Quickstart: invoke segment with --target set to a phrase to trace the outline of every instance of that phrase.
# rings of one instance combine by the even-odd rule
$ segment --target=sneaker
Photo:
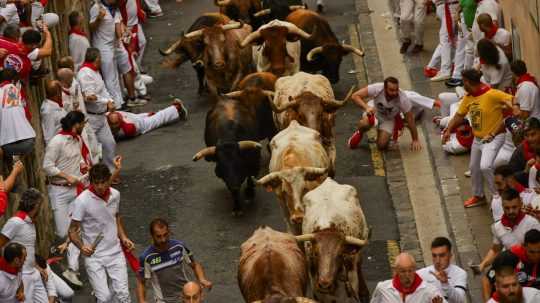
[[[461,79],[451,78],[446,81],[445,80],[445,85],[449,87],[456,87],[461,86],[463,85],[463,81]]]
[[[439,71],[438,69],[429,67],[430,66],[425,66],[423,72],[425,77],[430,78],[431,78],[437,75]]]
[[[360,143],[362,139],[363,135],[363,134],[360,130],[356,130],[349,139],[348,138],[347,144],[350,149],[355,149]]]
[[[471,171],[469,170],[465,172],[464,171],[464,176],[467,177],[471,177]]]
[[[464,207],[466,208],[470,208],[483,205],[484,204],[486,204],[486,200],[485,197],[479,197],[473,196],[464,202]]]
[[[77,286],[82,287],[83,285],[83,284],[79,279],[78,274],[74,271],[70,269],[66,269],[62,274],[63,277],[72,284]]]
[[[179,113],[179,118],[182,120],[187,120],[188,116],[188,111],[187,109],[181,100],[177,98],[175,98],[172,103],[177,109]]]
[[[165,14],[161,11],[159,12],[152,12],[148,14],[148,17],[151,18],[155,18],[163,16]]]
[[[430,79],[430,81],[434,82],[443,81],[450,79],[451,75],[449,74],[442,74],[440,71],[439,73]]]
[[[406,53],[411,44],[411,41],[409,40],[405,40],[402,44],[400,48],[400,53],[402,54]]]
[[[134,98],[136,99],[128,99],[127,103],[127,107],[134,107],[143,106],[147,104],[147,101],[142,99]]]
[[[421,52],[422,50],[423,52],[423,45],[421,45],[415,44],[411,52],[414,54],[417,54]]]

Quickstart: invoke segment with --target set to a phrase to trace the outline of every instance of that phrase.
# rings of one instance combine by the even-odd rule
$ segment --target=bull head
[[[280,171],[270,173],[257,181],[257,184],[265,187],[269,191],[270,191],[280,188],[285,196],[285,203],[290,215],[288,220],[296,224],[300,224],[302,222],[304,215],[304,207],[302,203],[304,193],[314,188],[308,188],[306,181],[314,181],[327,174],[327,168],[309,167],[294,167],[296,168],[287,169]],[[286,186],[282,186],[282,182],[286,184]]]
[[[240,22],[229,22],[229,23],[222,25],[217,25],[224,31],[230,30],[233,29],[238,29],[242,27],[244,23]],[[200,29],[189,33],[184,36],[186,38],[192,38],[196,37],[201,36],[204,34],[204,30],[206,29]]]
[[[211,146],[203,149],[198,152],[193,156],[192,160],[196,162],[204,157],[211,156],[215,155],[216,151],[216,147],[215,146]],[[259,149],[261,148],[261,144],[257,142],[253,141],[239,141],[238,144],[240,150],[255,149]]]
[[[276,24],[273,26],[268,26],[264,28],[269,29],[275,27],[283,27],[287,28],[287,33],[290,35],[295,35],[301,38],[306,39],[310,39],[311,35],[307,33],[295,25],[291,23],[287,22],[281,22],[274,20]],[[251,33],[241,42],[240,47],[244,48],[244,47],[260,40],[262,36],[261,29]]]

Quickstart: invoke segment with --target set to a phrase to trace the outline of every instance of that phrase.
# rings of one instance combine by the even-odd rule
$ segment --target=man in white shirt
[[[519,192],[512,188],[508,188],[501,194],[502,200],[502,204],[504,213],[500,221],[495,222],[491,227],[493,238],[493,245],[479,265],[480,272],[482,271],[492,264],[498,253],[504,249],[511,249],[512,246],[522,244],[524,240],[524,236],[526,232],[532,229],[540,230],[540,224],[536,218],[524,213],[522,209],[523,205]]]
[[[46,146],[52,138],[60,131],[61,127],[60,120],[68,113],[64,108],[61,93],[61,88],[59,82],[54,80],[48,80],[45,85],[46,95],[46,99],[42,103],[40,110],[41,120],[41,124],[43,132],[45,143]]]
[[[416,263],[413,257],[407,253],[401,253],[396,258],[394,267],[395,273],[393,279],[384,281],[377,284],[372,296],[371,303],[440,303],[447,302],[442,296],[440,292],[432,285],[424,281],[416,272]]]
[[[126,31],[130,34],[131,39],[127,43],[126,47],[130,55],[135,55],[137,64],[142,67],[142,60],[147,41],[143,29],[142,24],[147,16],[140,5],[140,0],[120,0],[119,4],[123,19],[123,23],[126,27]]]
[[[510,66],[513,74],[514,82],[516,85],[516,90],[514,102],[514,110],[519,109],[518,116],[524,120],[530,117],[540,118],[540,91],[538,83],[535,77],[528,72],[526,64],[521,60],[513,61]]]
[[[79,70],[84,61],[86,50],[90,47],[90,43],[87,36],[82,27],[84,21],[84,17],[81,13],[77,11],[70,12],[69,18],[70,30],[68,40],[69,38],[69,44],[68,44],[70,56],[73,58],[75,71]]]
[[[511,36],[510,32],[505,29],[498,26],[496,22],[495,23],[489,13],[481,13],[477,18],[476,22],[479,28],[482,33],[481,38],[485,38],[490,40],[503,50],[507,58],[512,58],[512,53]]]
[[[522,287],[520,284],[514,268],[510,267],[504,267],[496,271],[495,278],[496,291],[487,303],[509,302],[518,303],[533,303],[540,302],[540,291],[536,289],[528,287]]]
[[[122,303],[130,303],[126,260],[122,250],[122,245],[128,250],[134,249],[134,244],[127,236],[119,213],[120,193],[115,189],[111,187],[111,174],[106,165],[96,163],[89,172],[90,184],[89,188],[81,193],[75,200],[69,232],[70,239],[81,251],[85,258],[85,263],[89,279],[98,303],[116,301]],[[109,278],[111,282],[111,290],[108,283]]]
[[[86,119],[83,113],[76,111],[71,111],[61,121],[61,125],[62,131],[56,134],[47,146],[43,162],[43,169],[47,177],[48,189],[49,197],[54,216],[57,237],[64,238],[67,236],[70,222],[70,216],[73,206],[73,202],[76,198],[78,193],[84,188],[86,182],[84,175],[91,164],[87,149],[81,137],[81,133],[85,126]],[[69,281],[78,286],[83,286],[77,275],[79,267],[78,261],[79,251],[71,242],[68,247],[68,269],[63,274]]]
[[[79,82],[85,99],[85,103],[88,115],[89,123],[102,147],[103,161],[112,171],[114,168],[114,160],[116,144],[106,118],[105,114],[110,111],[114,110],[113,100],[106,89],[105,84],[99,72],[101,62],[100,51],[95,48],[89,48],[86,53],[85,58],[85,62],[77,74],[77,78]]]
[[[495,0],[483,0],[481,1],[477,1],[478,3],[475,16],[475,21],[473,24],[471,32],[472,32],[472,37],[475,45],[483,38],[483,34],[481,30],[477,21],[478,20],[478,16],[485,13],[490,15],[492,19],[493,23],[498,25],[502,19],[501,13],[501,9],[499,3]]]
[[[497,167],[494,172],[495,180],[494,179],[496,190],[497,188],[497,194],[493,196],[491,204],[491,209],[494,222],[496,222],[500,220],[504,214],[502,198],[501,196],[508,188],[512,188],[516,189],[519,193],[522,203],[526,207],[531,205],[538,195],[533,189],[525,188],[515,180],[514,173],[512,169],[509,165],[505,164]]]
[[[467,279],[467,272],[456,265],[450,263],[452,258],[452,244],[446,237],[438,237],[433,240],[431,246],[432,257],[433,265],[425,267],[417,272],[425,282],[432,285],[440,291],[449,303],[466,303]]]
[[[47,292],[39,271],[35,268],[36,238],[36,229],[34,223],[40,210],[43,200],[42,194],[34,188],[30,188],[24,192],[19,203],[18,211],[14,216],[10,218],[2,228],[0,236],[0,248],[4,247],[9,242],[15,242],[24,245],[27,251],[27,255],[22,272],[22,279],[24,287],[25,302],[30,303],[48,303],[48,297]]]
[[[7,303],[24,302],[24,287],[22,283],[22,276],[21,271],[27,255],[26,248],[22,245],[18,243],[9,243],[4,248],[3,255],[0,259],[0,302]]]

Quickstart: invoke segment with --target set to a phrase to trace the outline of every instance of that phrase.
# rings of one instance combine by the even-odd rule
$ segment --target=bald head
[[[202,302],[201,293],[202,295],[202,290],[198,283],[193,282],[189,282],[184,285],[183,290],[184,303],[198,303]]]
[[[395,268],[401,268],[416,267],[416,263],[414,258],[408,253],[401,253],[396,257],[394,265]]]
[[[61,96],[61,89],[60,82],[56,80],[48,80],[45,85],[46,97],[50,99]]]
[[[58,67],[59,69],[64,68],[68,68],[72,70],[74,70],[74,61],[72,57],[70,56],[67,56],[60,58],[58,62]]]
[[[72,82],[74,77],[74,71],[68,68],[60,68],[57,73],[58,80],[59,80],[64,87],[71,87]]]

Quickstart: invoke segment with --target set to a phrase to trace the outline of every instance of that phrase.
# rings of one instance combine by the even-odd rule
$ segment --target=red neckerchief
[[[89,68],[96,72],[99,72],[98,68],[96,67],[94,63],[90,62],[84,62],[80,68],[81,69],[85,67]]]
[[[10,265],[9,264],[3,257],[0,257],[0,270],[8,273],[13,275],[17,275],[19,272],[21,270]]]
[[[513,245],[510,250],[512,254],[513,254],[519,258],[521,262],[526,263],[528,263],[529,262],[527,256],[526,251],[524,246],[520,244],[516,245]]]
[[[90,153],[88,148],[85,143],[77,133],[62,130],[58,133],[62,135],[70,136],[74,139],[82,143],[81,149],[81,153],[83,160],[84,161],[86,165],[91,166]]]
[[[413,283],[410,288],[405,288],[405,287],[401,285],[401,281],[399,279],[397,275],[394,275],[392,282],[393,287],[398,290],[402,295],[403,293],[403,300],[405,301],[406,296],[410,294],[414,293],[421,284],[423,280],[422,279],[419,275],[415,273],[415,277]]]
[[[497,25],[498,24],[493,23],[492,26],[488,32],[484,33],[486,38],[490,40],[495,36],[499,28]]]
[[[492,296],[492,298],[495,302],[499,302],[500,298],[499,299],[499,295],[497,291],[495,291]]]
[[[14,217],[17,217],[26,222],[29,222],[25,219],[30,219],[30,222],[28,223],[33,223],[31,218],[29,216],[27,212],[21,211],[20,210],[18,211],[14,214]]]
[[[111,190],[110,188],[108,189],[107,190],[104,195],[99,195],[96,191],[93,185],[91,184],[88,188],[88,190],[100,198],[107,203],[109,199],[111,194]]]
[[[60,98],[56,97],[52,97],[54,98],[47,98],[50,100],[56,103],[62,108],[63,108],[63,101],[61,97]]]
[[[82,36],[87,37],[87,34],[81,29],[77,27],[74,27],[70,29],[69,34],[74,34]]]
[[[534,152],[531,148],[527,140],[524,140],[522,144],[524,153],[525,160],[527,161],[535,157],[535,153]]]
[[[501,221],[502,225],[508,228],[515,229],[513,228],[520,224],[520,222],[524,219],[526,215],[525,212],[521,211],[520,211],[515,221],[516,222],[512,222],[505,214],[502,216]]]
[[[454,44],[455,40],[454,29],[453,24],[454,26],[454,23],[452,19],[452,16],[449,3],[445,1],[444,5],[445,15],[445,23],[448,35],[448,39],[451,44]]]
[[[478,89],[475,92],[468,94],[474,97],[478,97],[488,92],[491,88],[489,85],[482,83]]]
[[[521,75],[517,80],[517,85],[518,85],[524,82],[528,81],[532,82],[538,87],[539,87],[538,82],[537,82],[535,77],[528,73]]]
[[[515,183],[512,187],[517,191],[520,193],[524,192],[526,189],[523,185],[517,182],[515,182]]]

